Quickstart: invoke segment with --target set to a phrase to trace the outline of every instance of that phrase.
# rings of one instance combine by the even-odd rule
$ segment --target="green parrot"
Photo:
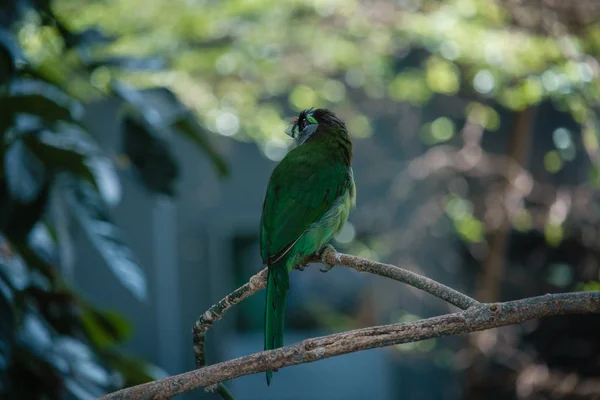
[[[268,267],[268,276],[265,311],[265,351],[283,347],[284,319],[290,271],[296,266],[303,265],[308,257],[318,253],[344,225],[351,209],[355,206],[356,190],[351,166],[352,146],[345,124],[327,109],[309,109],[301,112],[286,129],[286,133],[295,139],[297,146],[287,154],[274,170],[269,181],[263,206],[260,228],[260,246],[263,263]],[[272,371],[267,371],[267,385],[272,381]]]

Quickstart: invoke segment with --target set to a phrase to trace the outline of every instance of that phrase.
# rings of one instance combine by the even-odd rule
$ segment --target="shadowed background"
[[[92,399],[115,389],[194,369],[191,329],[199,315],[262,268],[258,247],[258,229],[264,193],[271,171],[293,143],[283,132],[289,119],[308,107],[328,107],[344,120],[353,139],[357,208],[332,244],[341,251],[391,263],[428,276],[483,301],[508,300],[554,292],[599,290],[598,226],[600,63],[600,6],[593,2],[459,0],[453,1],[312,1],[10,0],[0,10],[0,133],[0,394],[9,398]],[[435,339],[347,355],[278,371],[270,388],[261,373],[227,383],[237,399],[591,399],[600,397],[600,320],[595,316],[567,316],[482,332],[468,337]],[[325,275],[314,267],[292,273],[286,316],[286,345],[317,335],[379,324],[409,321],[453,311],[452,306],[408,286],[337,267]],[[207,351],[209,364],[263,350],[264,293],[258,293],[230,311],[208,334]],[[216,394],[196,392],[180,398],[218,398]]]

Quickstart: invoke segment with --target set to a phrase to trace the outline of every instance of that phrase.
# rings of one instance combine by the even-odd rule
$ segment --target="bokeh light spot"
[[[309,87],[305,85],[297,85],[294,89],[290,95],[289,99],[292,106],[298,111],[315,106],[316,101],[317,97],[314,91]]]
[[[481,70],[474,76],[473,83],[474,87],[479,93],[486,94],[492,91],[495,85],[495,80],[493,76],[490,71],[486,70]]]
[[[560,156],[558,152],[553,150],[546,153],[544,157],[544,166],[546,170],[552,173],[556,173],[557,172],[561,169],[562,165],[562,161]]]
[[[569,148],[572,144],[571,136],[570,132],[566,129],[561,127],[556,129],[553,133],[553,140],[557,148],[563,150]]]
[[[231,112],[221,112],[217,117],[215,121],[216,128],[219,133],[226,136],[231,136],[237,133],[239,128],[239,120],[237,116]]]

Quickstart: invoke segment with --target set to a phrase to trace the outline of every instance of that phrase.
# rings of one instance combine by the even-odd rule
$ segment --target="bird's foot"
[[[325,268],[320,268],[320,272],[326,273],[330,271],[335,265],[336,264],[331,264],[327,262],[327,255],[332,252],[336,254],[336,252],[335,248],[331,245],[327,244],[321,248],[317,255],[318,255],[321,260],[321,261],[325,266]]]
[[[324,273],[326,273],[330,271],[335,265],[336,264],[325,264],[325,268],[320,268],[319,270]]]

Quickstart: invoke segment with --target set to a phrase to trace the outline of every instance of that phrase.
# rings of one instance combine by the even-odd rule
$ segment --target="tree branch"
[[[305,261],[310,262],[322,262],[326,264],[346,266],[361,272],[366,272],[382,276],[402,282],[425,291],[454,305],[461,309],[466,309],[479,302],[455,290],[426,277],[414,273],[396,266],[336,252],[331,246],[327,246],[320,257],[315,256]],[[205,349],[206,333],[212,325],[223,317],[226,311],[243,300],[266,287],[267,273],[267,268],[265,268],[250,278],[249,282],[240,287],[209,308],[196,322],[192,330],[196,368],[202,368],[206,366]],[[223,384],[219,383],[216,387],[207,388],[211,391],[216,391],[226,400],[234,398]]]
[[[517,323],[546,316],[576,313],[600,313],[600,292],[580,292],[575,293],[547,295],[503,303],[477,304],[464,311],[421,320],[416,322],[387,325],[361,329],[305,340],[297,344],[274,350],[265,351],[241,357],[171,377],[121,390],[100,398],[106,400],[129,399],[167,399],[179,394],[242,376],[319,360],[353,352],[440,337],[479,331]]]
[[[314,262],[320,261],[326,264],[338,265],[348,267],[360,272],[366,272],[396,280],[422,290],[435,296],[463,310],[480,303],[466,295],[431,279],[391,264],[386,264],[354,256],[336,252],[330,245],[320,258],[314,257],[308,261]]]

